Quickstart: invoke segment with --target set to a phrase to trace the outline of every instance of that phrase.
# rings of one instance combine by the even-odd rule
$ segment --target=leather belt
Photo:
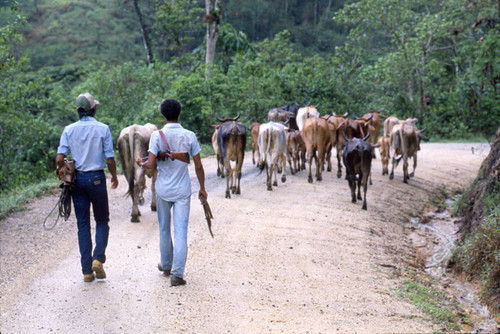
[[[77,170],[76,172],[81,174],[94,173],[103,172],[105,171],[101,169],[101,170],[85,171],[79,171]]]

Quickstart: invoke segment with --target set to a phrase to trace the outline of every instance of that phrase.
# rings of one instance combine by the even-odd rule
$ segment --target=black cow
[[[217,134],[217,145],[221,155],[224,166],[226,178],[226,198],[231,198],[230,191],[231,188],[233,194],[241,194],[240,187],[241,171],[244,158],[246,143],[246,128],[240,123],[236,122],[240,115],[236,116],[238,117],[222,119],[216,116],[217,119],[220,123]],[[231,168],[231,161],[235,161],[235,167]],[[235,186],[235,179],[237,179],[237,186]],[[236,175],[232,174],[236,171]]]
[[[361,192],[361,185],[363,185],[364,195],[362,209],[367,210],[366,195],[368,179],[371,171],[372,153],[372,147],[370,143],[366,142],[370,135],[370,132],[363,139],[356,138],[348,139],[346,136],[344,127],[343,133],[343,137],[346,142],[342,155],[344,164],[346,168],[346,178],[348,181],[352,197],[352,202],[356,203],[356,182],[357,180],[358,190],[357,199],[362,201]]]

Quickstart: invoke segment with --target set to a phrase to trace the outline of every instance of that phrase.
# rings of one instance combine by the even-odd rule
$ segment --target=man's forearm
[[[114,159],[115,158],[108,158],[106,161],[106,162],[108,169],[112,176],[116,178],[117,177],[116,170],[116,163]]]
[[[204,169],[202,165],[195,167],[195,171],[200,185],[200,190],[206,191],[205,190],[205,176]]]

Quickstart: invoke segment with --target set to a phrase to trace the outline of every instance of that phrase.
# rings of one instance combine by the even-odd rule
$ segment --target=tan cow
[[[382,175],[384,175],[388,174],[388,167],[390,156],[390,142],[388,137],[382,136],[378,139],[377,143],[379,146],[379,152],[381,157],[382,167]]]
[[[384,136],[389,137],[391,135],[393,127],[401,122],[397,117],[391,116],[384,121]],[[413,125],[416,129],[416,124],[418,120],[417,118],[408,118],[405,122],[410,125]]]
[[[258,140],[260,124],[261,123],[255,122],[251,124],[249,128],[251,136],[251,141],[252,157],[252,161],[254,165],[256,164],[255,157],[255,153],[257,153],[257,167],[259,167],[261,163],[260,153],[258,145]]]
[[[223,163],[221,150],[219,149],[217,141],[218,131],[220,125],[210,125],[210,127],[214,129],[214,132],[211,139],[212,144],[214,152],[216,156],[217,164],[217,176],[219,176],[224,179],[224,163]]]
[[[417,164],[417,153],[420,148],[420,140],[428,141],[429,139],[421,134],[422,130],[418,130],[415,125],[414,119],[410,119],[409,121],[400,122],[392,128],[390,139],[390,143],[392,160],[392,169],[389,177],[392,181],[394,177],[394,169],[398,164],[401,159],[403,159],[403,169],[404,175],[403,182],[407,184],[410,177],[414,177]],[[413,170],[411,174],[408,173],[408,158],[413,158]],[[400,155],[399,159],[396,155]]]
[[[316,177],[317,181],[322,181],[322,170],[327,149],[330,143],[330,135],[328,123],[325,119],[312,117],[305,119],[302,135],[304,140],[307,154],[307,160],[309,165],[308,182],[313,183],[312,174],[312,160],[315,159],[316,167]]]
[[[226,177],[226,198],[231,198],[230,191],[231,190],[233,194],[241,194],[240,184],[242,167],[244,158],[246,143],[246,128],[241,123],[236,122],[240,115],[236,116],[238,117],[222,119],[216,116],[217,120],[221,123],[218,128],[217,139],[218,150],[220,150]],[[231,161],[235,161],[235,167],[231,167]]]
[[[123,173],[127,180],[129,187],[127,194],[132,197],[132,205],[131,222],[140,222],[139,216],[141,215],[138,205],[144,203],[143,193],[146,187],[146,182],[145,175],[152,179],[152,193],[151,210],[156,211],[155,183],[157,175],[157,169],[151,169],[147,170],[139,167],[136,162],[137,158],[145,158],[148,154],[149,141],[152,133],[158,129],[155,125],[149,123],[143,126],[135,124],[125,128],[121,132],[117,142]]]

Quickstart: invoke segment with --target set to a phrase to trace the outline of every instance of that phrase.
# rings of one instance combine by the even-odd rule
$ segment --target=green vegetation
[[[0,194],[0,219],[4,218],[9,213],[23,209],[25,203],[31,199],[38,196],[45,194],[50,191],[53,190],[56,185],[59,184],[58,180],[53,179],[49,179],[39,183],[6,192]]]
[[[494,180],[488,186],[484,197],[479,198],[479,203],[475,204],[482,209],[482,218],[479,224],[473,227],[472,230],[455,250],[453,257],[457,270],[469,273],[469,277],[478,277],[483,287],[482,295],[482,299],[490,305],[495,312],[500,312],[500,204],[500,181]],[[473,195],[472,187],[461,197],[463,199]],[[467,201],[461,200],[458,204],[459,209],[465,209]]]
[[[460,331],[461,327],[459,324],[466,322],[465,313],[451,302],[447,297],[445,293],[432,286],[432,282],[426,282],[422,280],[415,279],[413,280],[405,280],[399,290],[398,294],[405,299],[428,315],[434,323],[446,325],[445,331]]]

